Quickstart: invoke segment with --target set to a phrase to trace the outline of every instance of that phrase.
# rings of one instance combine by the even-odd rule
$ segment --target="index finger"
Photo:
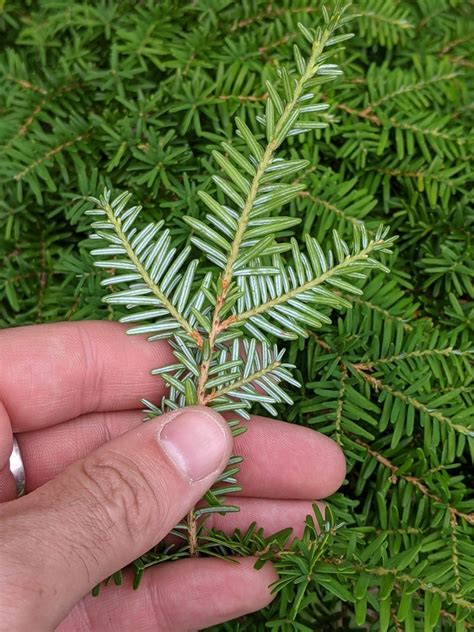
[[[7,412],[14,432],[35,430],[59,423],[90,412],[127,410],[141,407],[140,399],[145,398],[157,403],[165,392],[165,384],[161,378],[150,374],[150,370],[174,362],[170,346],[164,341],[149,342],[143,337],[125,335],[125,326],[118,323],[103,321],[83,321],[27,326],[0,331],[0,400]]]

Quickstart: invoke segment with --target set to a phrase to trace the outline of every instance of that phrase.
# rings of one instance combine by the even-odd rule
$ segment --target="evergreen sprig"
[[[352,280],[364,279],[372,269],[388,269],[372,256],[379,251],[390,254],[394,238],[387,238],[387,229],[380,227],[373,238],[369,238],[364,227],[354,226],[352,248],[333,231],[333,249],[325,251],[315,238],[307,236],[305,253],[301,252],[296,241],[277,241],[278,234],[296,222],[294,218],[271,214],[294,198],[303,187],[284,181],[308,163],[300,160],[282,160],[275,153],[285,139],[327,126],[326,122],[305,117],[329,107],[316,101],[312,89],[339,76],[342,72],[336,64],[327,63],[334,51],[332,47],[350,38],[352,34],[335,34],[348,21],[347,5],[337,4],[332,15],[324,12],[324,26],[313,31],[301,24],[300,29],[311,47],[307,62],[296,44],[294,50],[297,76],[282,67],[280,75],[282,91],[267,80],[268,97],[265,116],[257,118],[265,130],[266,146],[239,117],[236,121],[238,134],[245,143],[242,151],[224,141],[224,154],[214,151],[213,156],[228,178],[216,175],[212,178],[225,199],[223,203],[203,191],[199,196],[212,213],[206,215],[207,223],[188,216],[186,220],[195,233],[190,240],[214,264],[216,271],[199,275],[197,258],[189,261],[191,246],[187,246],[179,253],[172,247],[169,229],[162,230],[164,221],[150,223],[140,229],[135,225],[142,207],[129,205],[131,195],[126,192],[113,199],[107,189],[99,199],[91,198],[96,207],[85,212],[100,219],[92,224],[96,231],[92,238],[107,243],[91,253],[101,258],[97,265],[118,272],[101,283],[116,288],[104,301],[125,306],[133,313],[121,322],[146,322],[128,329],[129,334],[149,334],[149,340],[171,339],[176,363],[158,371],[171,389],[159,407],[150,405],[148,414],[156,414],[191,404],[207,405],[221,412],[231,410],[246,420],[252,403],[258,403],[273,415],[277,414],[274,404],[293,402],[281,384],[287,382],[297,385],[289,370],[293,366],[281,362],[285,351],[270,342],[267,334],[286,340],[308,335],[305,327],[319,327],[330,320],[322,308],[351,306],[338,292],[362,293]],[[191,511],[187,520],[189,551],[194,556],[199,550],[198,517],[216,512],[234,511],[235,507],[222,504],[219,498],[230,488],[219,486],[206,495],[207,506]],[[230,420],[234,435],[242,431],[235,420]],[[281,254],[289,250],[292,255],[290,264]]]

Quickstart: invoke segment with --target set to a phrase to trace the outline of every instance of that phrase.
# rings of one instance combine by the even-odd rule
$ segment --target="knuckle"
[[[86,326],[81,326],[76,328],[78,340],[81,349],[81,353],[83,380],[78,381],[82,386],[82,395],[92,402],[92,410],[99,410],[101,406],[103,377],[102,364],[101,359],[97,353],[97,347],[91,336],[90,329]]]
[[[158,519],[166,505],[163,501],[164,496],[162,489],[158,499],[158,493],[150,483],[146,474],[140,466],[135,462],[126,456],[109,451],[103,456],[92,456],[82,462],[81,469],[81,478],[94,507],[93,515],[95,520],[99,517],[99,523],[102,529],[108,532],[111,528],[123,530],[128,538],[136,539],[143,530],[151,528]]]

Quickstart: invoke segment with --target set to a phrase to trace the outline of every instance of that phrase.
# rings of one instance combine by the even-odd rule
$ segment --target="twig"
[[[413,476],[409,476],[399,472],[399,467],[395,465],[387,458],[372,448],[360,438],[355,436],[351,436],[352,440],[362,447],[374,458],[391,472],[390,479],[392,483],[396,482],[397,478],[401,478],[418,489],[421,493],[440,505],[444,506],[451,515],[456,516],[468,522],[469,524],[474,525],[474,513],[468,514],[461,512],[453,506],[449,505],[438,496],[432,493],[421,480]]]

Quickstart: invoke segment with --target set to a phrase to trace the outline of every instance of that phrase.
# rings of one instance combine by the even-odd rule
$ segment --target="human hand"
[[[223,470],[231,451],[246,457],[239,478],[244,491],[232,500],[241,507],[239,513],[210,518],[208,525],[231,532],[236,528],[246,529],[254,520],[269,533],[291,525],[296,535],[302,533],[305,515],[312,513],[311,502],[333,493],[344,479],[345,465],[341,450],[331,439],[305,428],[256,416],[248,423],[248,431],[235,440],[235,448],[225,422],[216,412],[200,407],[187,408],[143,424],[139,398],[159,401],[166,385],[149,371],[173,361],[169,345],[126,336],[122,325],[106,322],[83,322],[33,326],[0,331],[0,587],[0,630],[22,632],[50,630],[73,631],[166,630],[177,632],[210,626],[261,608],[272,600],[268,586],[277,578],[270,564],[256,572],[253,558],[241,558],[238,565],[214,558],[188,559],[162,564],[146,572],[138,592],[128,586],[103,588],[99,599],[87,595],[93,586],[155,545],[192,507]],[[7,464],[12,447],[12,433],[16,434],[25,467],[27,495],[15,500],[15,485]]]

